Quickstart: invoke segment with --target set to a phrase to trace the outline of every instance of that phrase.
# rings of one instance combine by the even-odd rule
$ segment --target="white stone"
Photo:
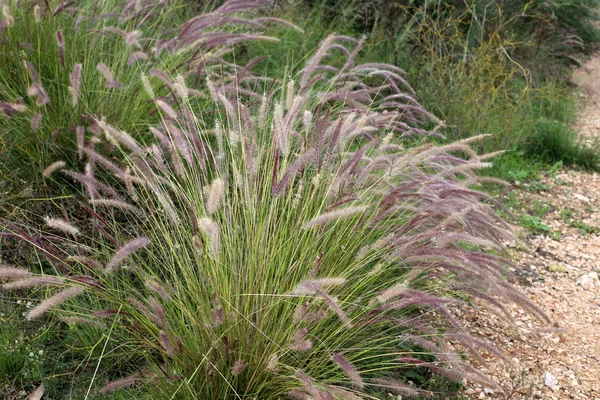
[[[587,203],[591,202],[589,201],[591,200],[587,197],[583,195],[578,193],[574,193],[573,196],[577,199]]]
[[[600,288],[600,280],[597,272],[591,272],[581,276],[578,280],[579,286],[580,284],[582,288],[586,290],[593,290],[596,288]]]
[[[558,381],[549,371],[545,372],[543,376],[544,384],[551,389],[551,390],[556,391],[559,389],[558,385]]]

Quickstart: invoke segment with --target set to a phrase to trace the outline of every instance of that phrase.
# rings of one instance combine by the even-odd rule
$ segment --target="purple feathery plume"
[[[139,237],[129,242],[119,249],[115,255],[111,259],[104,270],[108,273],[112,272],[118,268],[120,264],[132,254],[136,251],[142,248],[146,247],[150,244],[150,240],[145,237]]]
[[[81,78],[82,64],[79,63],[74,65],[72,73],[70,75],[70,83],[69,90],[71,94],[72,98],[72,104],[74,107],[77,106],[79,94],[80,92]]]
[[[145,281],[145,285],[150,289],[159,295],[164,301],[168,301],[170,298],[170,296],[167,289],[166,290],[166,285],[156,280],[152,279],[153,280],[149,280]]]
[[[362,378],[358,372],[355,366],[344,356],[340,352],[332,356],[332,360],[349,376],[355,386],[360,389],[364,389],[365,384]]]
[[[44,89],[41,85],[40,83],[34,83],[28,88],[27,92],[28,96],[37,98],[36,99],[36,105],[41,106],[45,105],[46,104],[50,101],[50,99]]]
[[[59,286],[64,284],[65,280],[61,278],[53,276],[37,276],[35,277],[30,277],[25,279],[21,279],[8,283],[3,284],[2,288],[6,290],[15,290],[28,289],[36,287],[47,286]]]
[[[39,129],[42,118],[42,115],[38,113],[37,113],[32,117],[31,124],[31,129],[33,133],[37,132],[38,128]]]
[[[16,280],[20,280],[28,278],[31,276],[31,272],[23,269],[11,267],[9,266],[0,264],[0,280],[6,280],[11,281]]]
[[[69,299],[80,295],[85,292],[85,288],[78,286],[72,286],[64,290],[45,300],[29,312],[26,319],[31,320],[36,319],[42,316],[45,312],[62,304]]]
[[[11,103],[0,101],[0,112],[11,119],[12,114],[26,112],[27,108],[24,104],[20,103]]]
[[[37,83],[39,84],[41,82],[38,74],[34,67],[30,62],[26,61],[24,61],[24,63],[28,72],[33,83]]]
[[[121,199],[121,197],[116,190],[109,186],[99,181],[92,176],[86,174],[86,175],[67,170],[62,170],[60,171],[75,180],[79,182],[83,185],[90,188],[95,192],[101,192],[113,197],[117,199]]]
[[[105,64],[101,62],[97,64],[96,68],[103,76],[105,78],[107,87],[111,88],[120,89],[122,88],[122,84],[118,81],[114,79],[112,73],[106,64]]]
[[[292,344],[290,346],[291,349],[297,351],[307,351],[311,349],[313,345],[312,341],[305,338],[308,334],[308,329],[302,328],[295,332],[292,340]]]
[[[138,30],[136,30],[125,34],[124,38],[127,45],[137,47],[141,47],[141,46],[138,40],[142,35],[144,33]]]
[[[247,368],[248,364],[248,363],[242,360],[236,360],[233,365],[231,369],[231,372],[233,376],[235,376],[239,375]]]
[[[165,332],[161,331],[160,330],[159,337],[159,341],[165,352],[168,356],[173,356],[174,352],[175,354],[175,349],[171,340]]]
[[[65,61],[64,52],[65,46],[64,37],[62,32],[63,31],[59,29],[56,33],[57,47],[58,45],[59,60],[61,67],[64,68],[65,66]]]
[[[314,149],[310,149],[305,152],[292,163],[287,169],[283,176],[279,182],[273,184],[271,192],[273,196],[278,196],[290,183],[292,179],[296,174],[300,170],[313,158],[316,153]]]
[[[132,65],[137,61],[143,61],[148,60],[149,56],[145,52],[141,51],[137,51],[133,53],[128,57],[127,63],[130,67]]]
[[[100,392],[104,394],[113,392],[123,388],[130,387],[138,383],[140,380],[139,372],[134,374],[117,380],[111,381],[101,388]]]

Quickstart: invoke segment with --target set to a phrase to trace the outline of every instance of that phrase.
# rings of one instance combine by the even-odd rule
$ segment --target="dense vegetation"
[[[460,387],[464,379],[497,386],[476,368],[488,354],[509,363],[491,344],[469,334],[452,311],[477,299],[510,321],[504,304],[514,302],[545,324],[547,316],[509,283],[510,269],[502,244],[510,235],[509,226],[497,216],[491,196],[473,188],[495,179],[478,176],[500,150],[510,150],[494,172],[505,178],[507,169],[529,163],[517,155],[597,169],[597,153],[579,144],[568,127],[575,113],[567,79],[569,63],[586,54],[596,38],[594,1],[535,2],[518,1],[376,2],[371,1],[272,3],[266,0],[229,0],[218,5],[149,0],[62,3],[33,1],[3,2],[0,29],[0,188],[5,192],[0,202],[0,396],[10,398],[20,391],[45,393],[46,398],[182,398],[300,398],[332,399],[383,398],[392,393],[416,397],[438,397]]]
[[[367,34],[366,50],[359,57],[363,60],[392,63],[406,70],[405,78],[412,84],[420,103],[444,122],[442,133],[451,140],[483,133],[493,134],[479,148],[487,151],[508,150],[507,155],[496,160],[494,174],[508,179],[507,169],[527,169],[531,162],[554,163],[561,160],[565,164],[591,169],[598,169],[598,152],[576,143],[570,127],[574,121],[576,100],[569,82],[570,68],[580,64],[591,52],[600,37],[594,23],[598,16],[598,0],[586,0],[553,2],[524,0],[506,1],[453,0],[441,1],[369,1],[355,0],[346,2],[323,1],[295,3],[290,7],[281,2],[279,12],[304,28],[304,36],[289,32],[294,40],[287,40],[275,59],[290,60],[284,65],[301,65],[302,56],[329,31],[358,35]],[[268,70],[282,75],[288,72],[271,59]]]

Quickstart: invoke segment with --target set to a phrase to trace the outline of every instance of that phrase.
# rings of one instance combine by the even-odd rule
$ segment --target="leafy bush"
[[[380,31],[388,36],[387,45],[402,46],[402,53],[412,47],[418,52],[423,51],[428,55],[435,53],[439,57],[449,57],[457,61],[468,57],[481,46],[494,42],[501,53],[507,56],[502,64],[515,63],[540,76],[557,73],[563,66],[578,62],[572,57],[582,53],[589,53],[591,45],[600,39],[598,30],[594,23],[597,18],[599,2],[595,0],[570,0],[555,2],[533,0],[516,0],[496,2],[477,0],[451,0],[441,1],[417,0],[389,2],[358,0],[342,3],[329,0],[305,1],[315,8],[324,9],[324,19],[348,26],[355,31],[366,32]],[[406,38],[411,38],[413,43],[407,42]]]
[[[96,366],[115,378],[99,391],[108,392],[144,383],[152,388],[153,398],[224,398],[231,397],[282,398],[357,398],[391,392],[406,395],[428,394],[426,388],[413,384],[435,375],[496,385],[459,355],[463,348],[483,363],[482,351],[504,358],[489,344],[468,334],[451,310],[465,305],[458,292],[478,297],[510,320],[503,302],[514,301],[546,323],[548,318],[505,280],[507,261],[485,250],[501,251],[508,229],[487,204],[489,197],[468,187],[482,180],[473,172],[490,164],[468,147],[477,137],[438,147],[428,144],[405,150],[412,138],[429,134],[418,126],[435,118],[420,105],[398,68],[384,64],[356,64],[356,56],[364,42],[344,36],[329,36],[292,80],[275,83],[234,66],[221,76],[206,76],[204,92],[188,90],[192,75],[163,79],[169,94],[157,98],[153,88],[145,87],[160,117],[149,129],[155,140],[141,140],[96,116],[90,138],[78,144],[87,164],[85,173],[74,171],[58,160],[44,171],[47,177],[63,175],[82,184],[88,197],[84,219],[69,211],[45,219],[46,229],[36,230],[8,222],[5,235],[30,242],[45,261],[37,272],[5,266],[0,269],[5,291],[38,287],[50,296],[29,312],[29,319],[41,318],[49,309],[80,331],[76,347],[88,351]],[[242,12],[253,4],[233,0],[224,5]]]

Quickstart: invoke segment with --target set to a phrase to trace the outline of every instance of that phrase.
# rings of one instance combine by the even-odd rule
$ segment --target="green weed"
[[[550,163],[563,162],[565,165],[576,166],[591,170],[598,170],[600,167],[600,154],[598,149],[588,147],[578,142],[576,132],[560,123],[546,120],[539,120],[532,128],[531,134],[527,136],[523,146],[525,155],[529,157]]]
[[[600,233],[600,227],[590,225],[584,222],[581,218],[582,217],[575,215],[578,214],[569,209],[565,208],[560,210],[560,215],[563,221],[570,226],[577,229],[583,235],[596,234],[596,235]]]

